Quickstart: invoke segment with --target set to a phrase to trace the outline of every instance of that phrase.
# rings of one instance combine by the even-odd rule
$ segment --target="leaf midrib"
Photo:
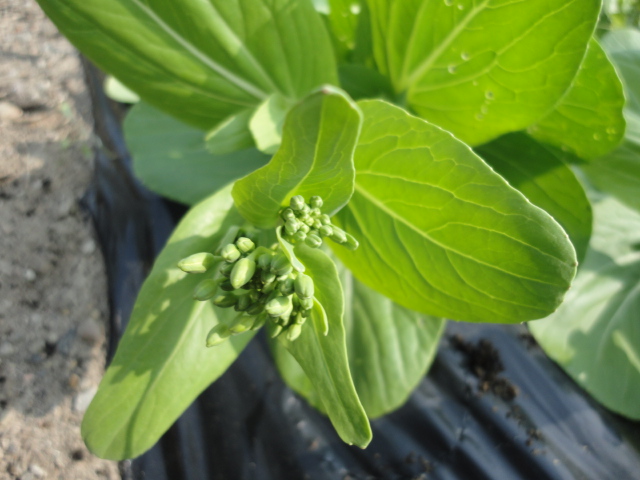
[[[158,25],[166,33],[182,46],[203,64],[231,83],[257,99],[263,99],[267,97],[267,93],[251,83],[243,79],[227,69],[206,55],[172,28],[151,9],[138,0],[130,0],[138,9]],[[252,55],[249,57],[253,64],[258,63]],[[221,21],[224,23],[224,19],[220,16]]]
[[[485,0],[477,6],[471,9],[466,17],[452,29],[439,45],[430,54],[422,63],[417,66],[411,74],[408,72],[409,68],[409,62],[412,57],[413,46],[417,44],[412,35],[408,42],[410,47],[406,54],[401,77],[399,80],[399,88],[401,91],[406,89],[424,74],[467,26],[488,4],[490,0]],[[411,33],[415,33],[415,28]]]
[[[362,187],[356,181],[355,190],[366,198],[381,210],[392,218],[406,226],[442,249],[459,255],[473,262],[502,272],[508,275],[516,277],[525,280],[557,287],[562,287],[565,285],[559,285],[543,281],[543,280],[528,277],[512,272],[510,272],[499,267],[480,260],[457,250],[434,239],[426,232],[418,228],[403,217],[399,215],[377,199],[377,198]],[[524,244],[531,248],[560,262],[565,263],[558,259],[529,245]]]

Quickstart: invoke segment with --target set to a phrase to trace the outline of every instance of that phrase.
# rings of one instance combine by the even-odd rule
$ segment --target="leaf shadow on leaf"
[[[205,345],[206,334],[215,324],[230,320],[236,313],[231,309],[219,309],[210,302],[198,302],[191,297],[197,284],[207,276],[183,274],[175,266],[181,258],[203,250],[202,246],[212,243],[207,249],[213,250],[221,234],[239,221],[236,209],[231,209],[226,214],[218,232],[213,238],[196,235],[169,242],[144,285],[117,351],[94,400],[94,411],[89,407],[83,428],[83,436],[92,450],[106,458],[128,458],[139,455],[152,446],[191,402],[213,381],[222,374],[244,348],[255,332],[232,337],[222,345],[209,350]],[[143,295],[145,290],[162,289],[162,297]],[[184,386],[176,396],[176,388],[181,382]],[[96,437],[95,444],[89,440]]]

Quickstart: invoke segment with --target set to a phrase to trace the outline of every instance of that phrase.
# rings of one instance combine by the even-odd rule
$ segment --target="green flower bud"
[[[313,227],[315,223],[315,219],[314,219],[310,216],[306,217],[305,216],[302,220],[307,226],[312,227]]]
[[[248,295],[251,301],[251,303],[257,302],[259,299],[261,295],[261,293],[254,289],[250,291]]]
[[[291,208],[288,208],[284,209],[281,215],[281,216],[285,221],[287,220],[296,219],[296,217],[294,212]]]
[[[268,302],[265,306],[265,310],[270,316],[275,317],[279,317],[292,309],[292,301],[290,296],[280,296],[274,298]]]
[[[314,283],[311,277],[303,273],[299,273],[294,282],[294,286],[297,296],[301,299],[308,299],[313,298],[314,294]]]
[[[309,247],[316,248],[320,247],[322,244],[322,240],[318,235],[314,234],[309,234],[305,240],[305,244],[309,246]]]
[[[331,236],[333,233],[333,228],[329,225],[322,225],[319,229],[319,234],[324,237],[329,236]]]
[[[232,333],[226,324],[218,324],[210,330],[207,336],[206,343],[206,347],[212,347],[220,344],[224,342]]]
[[[238,297],[232,294],[221,295],[216,297],[213,301],[214,305],[223,308],[227,308],[235,306],[238,300]]]
[[[263,270],[261,274],[261,280],[265,286],[269,285],[273,282],[275,281],[276,277],[275,273],[265,270]]]
[[[304,242],[307,236],[307,235],[304,231],[300,230],[293,236],[293,239],[295,243],[299,243]]]
[[[301,195],[297,195],[292,197],[291,196],[290,203],[291,208],[295,211],[299,211],[303,209],[306,204],[304,199]]]
[[[240,252],[234,244],[228,244],[223,247],[221,251],[221,255],[226,262],[233,263],[240,258],[241,254]]]
[[[293,272],[293,267],[290,263],[288,266],[281,269],[274,273],[277,275],[276,280],[282,281],[283,280],[289,275]]]
[[[314,221],[313,228],[317,230],[319,230],[323,225],[321,221],[317,219],[315,220]]]
[[[229,326],[229,330],[234,334],[238,334],[243,333],[251,329],[254,323],[254,318],[250,316],[243,315],[238,318]]]
[[[324,224],[322,225],[329,225],[331,224],[331,220],[328,214],[323,214],[319,216],[320,221]]]
[[[341,229],[339,227],[333,226],[332,228],[333,230],[333,234],[329,237],[335,242],[341,244],[345,243],[347,241],[347,237],[345,232]]]
[[[219,271],[222,275],[228,278],[229,277],[234,266],[234,264],[232,263],[225,263],[220,267]]]
[[[294,290],[294,281],[293,279],[288,277],[283,281],[279,283],[278,287],[281,294],[287,296],[292,294]]]
[[[270,267],[272,259],[272,255],[268,253],[266,253],[259,256],[258,261],[258,265],[261,270],[268,270]]]
[[[218,288],[219,283],[211,279],[205,279],[200,282],[196,287],[193,294],[193,297],[195,300],[204,301],[211,299],[215,294]]]
[[[270,338],[275,338],[281,334],[283,330],[283,327],[273,322],[269,322],[266,324],[267,328],[267,334],[268,334]]]
[[[285,224],[285,230],[287,234],[292,235],[296,233],[299,230],[300,226],[300,222],[296,219],[292,219],[294,220],[287,220]]]
[[[313,308],[313,299],[314,298],[311,297],[307,298],[301,298],[300,301],[300,306],[301,310],[306,311],[307,311]]]
[[[187,273],[204,273],[215,264],[215,258],[212,253],[204,252],[200,252],[185,258],[180,261],[177,266],[183,271]]]
[[[304,316],[302,311],[299,311],[296,316],[295,319],[295,324],[299,325],[303,325],[305,323],[306,319],[306,317]]]
[[[284,314],[279,317],[278,318],[278,323],[283,326],[285,327],[289,325],[291,316],[292,314],[293,309],[291,306],[291,308],[287,310]]]
[[[310,214],[314,219],[318,219],[318,218],[321,214],[321,210],[318,208],[313,208],[310,210]]]
[[[238,297],[238,300],[234,308],[235,310],[239,312],[247,310],[251,303],[250,299],[248,295],[242,295]]]
[[[240,252],[245,253],[245,254],[251,252],[255,247],[255,245],[253,241],[246,237],[241,237],[236,241],[236,245]]]
[[[348,233],[346,233],[346,235],[347,241],[343,244],[347,249],[351,250],[355,250],[359,247],[359,243],[357,239]]]
[[[292,266],[288,258],[283,254],[281,253],[273,257],[271,264],[271,271],[277,276],[281,276],[290,273],[292,270]]]
[[[290,341],[295,341],[300,335],[302,331],[302,325],[295,323],[288,328],[286,334],[286,338]]]
[[[312,208],[321,208],[323,205],[323,201],[321,197],[319,196],[312,196],[310,199],[309,203]]]
[[[256,330],[262,327],[266,322],[269,317],[269,315],[265,312],[263,312],[257,316],[251,328],[251,330]]]
[[[220,288],[224,291],[230,292],[234,290],[236,290],[235,289],[231,283],[230,280],[226,279],[220,284]]]
[[[303,223],[302,223],[299,230],[300,231],[305,232],[303,233],[308,234],[310,230],[310,227],[307,225]]]
[[[249,258],[243,258],[237,261],[231,273],[230,279],[232,286],[236,289],[241,287],[251,280],[254,274],[256,269],[256,265],[255,261]]]
[[[246,310],[247,314],[248,314],[253,316],[261,314],[264,310],[264,306],[261,302],[258,302],[254,303]]]

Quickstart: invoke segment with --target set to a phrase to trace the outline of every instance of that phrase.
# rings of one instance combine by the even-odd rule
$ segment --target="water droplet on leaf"
[[[452,74],[455,73],[456,69],[456,66],[452,64],[447,67],[448,72]]]
[[[494,93],[491,91],[486,91],[485,94],[485,98],[489,100],[493,100],[494,98]]]
[[[462,60],[466,61],[469,60],[470,56],[468,52],[462,52],[461,55]]]

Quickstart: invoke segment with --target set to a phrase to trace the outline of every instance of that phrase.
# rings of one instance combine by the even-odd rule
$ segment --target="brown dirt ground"
[[[93,137],[89,102],[77,53],[46,18],[34,0],[0,0],[0,479],[118,479],[117,463],[100,460],[89,454],[81,439],[79,430],[82,414],[102,375],[105,356],[104,322],[107,317],[106,286],[103,262],[88,217],[77,202],[86,189],[91,174]]]

